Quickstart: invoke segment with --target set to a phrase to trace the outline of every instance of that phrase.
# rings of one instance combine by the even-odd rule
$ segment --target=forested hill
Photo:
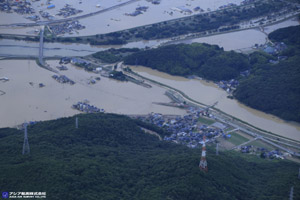
[[[289,45],[295,45],[300,46],[300,26],[292,26],[290,27],[279,29],[269,34],[268,38],[274,41],[281,41],[286,43]]]
[[[275,42],[284,42],[288,45],[288,49],[282,52],[279,56],[285,56],[287,59],[276,64],[269,63],[269,59],[267,59],[262,55],[252,55],[252,57],[256,57],[256,60],[261,60],[253,65],[250,76],[241,82],[235,93],[235,97],[240,101],[251,107],[273,114],[287,120],[291,120],[300,122],[300,43],[300,26],[294,26],[296,27],[291,27],[280,29],[271,33],[269,37]]]
[[[227,80],[238,77],[241,72],[246,70],[249,68],[249,64],[247,56],[242,54],[236,53],[232,51],[226,52],[221,48],[216,45],[194,43],[190,45],[184,44],[170,45],[148,50],[138,52],[130,55],[124,58],[124,63],[130,65],[141,65],[174,75],[184,76],[191,75],[197,75],[206,79],[217,81],[220,80]]]
[[[214,155],[214,150],[208,148],[208,161],[209,173],[204,173],[198,169],[201,149],[190,149],[184,146],[159,141],[156,137],[142,132],[136,121],[123,116],[108,114],[90,114],[86,115],[79,115],[79,128],[75,129],[74,125],[75,117],[61,119],[39,123],[28,127],[29,140],[31,155],[21,155],[23,140],[23,132],[15,129],[0,129],[0,150],[1,154],[0,165],[0,185],[1,191],[40,191],[47,192],[47,199],[53,200],[58,199],[75,200],[90,199],[113,200],[117,199],[134,200],[164,200],[168,199],[177,200],[213,199],[232,200],[238,199],[257,200],[278,200],[287,199],[291,186],[294,186],[294,199],[300,199],[300,185],[297,176],[299,165],[285,161],[272,161],[262,160],[258,158],[233,152],[222,153],[218,156]]]

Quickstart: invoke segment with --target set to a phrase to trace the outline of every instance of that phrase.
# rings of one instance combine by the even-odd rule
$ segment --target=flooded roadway
[[[184,110],[152,104],[152,102],[170,102],[169,98],[164,95],[165,90],[159,87],[155,86],[151,88],[147,88],[128,82],[121,82],[102,77],[95,85],[88,85],[89,77],[95,77],[100,75],[88,72],[68,64],[69,71],[60,72],[76,82],[76,85],[60,84],[51,77],[54,73],[41,68],[34,61],[22,60],[2,60],[0,63],[0,77],[4,76],[10,79],[8,82],[0,82],[0,89],[6,93],[0,97],[0,127],[14,126],[22,123],[25,121],[36,121],[60,118],[61,117],[71,116],[79,112],[70,107],[79,101],[89,100],[91,105],[95,105],[99,108],[104,108],[107,112],[111,112],[121,114],[147,114],[151,112],[157,112],[165,114],[177,114],[182,115],[186,112]],[[54,68],[58,65],[58,61],[46,61]],[[39,83],[45,84],[45,87],[39,89]]]
[[[52,73],[38,67],[33,61],[18,60],[16,61],[0,61],[0,76],[5,76],[11,79],[9,82],[4,83],[0,82],[0,89],[7,94],[0,96],[0,101],[1,105],[7,105],[0,107],[0,127],[17,125],[25,121],[54,119],[59,117],[68,116],[79,113],[71,108],[72,104],[85,99],[89,99],[92,104],[109,112],[128,114],[146,114],[150,112],[158,112],[166,114],[184,114],[182,110],[152,104],[152,102],[168,102],[169,100],[164,94],[165,90],[156,86],[150,89],[144,88],[131,83],[121,83],[116,81],[103,78],[100,82],[95,85],[87,85],[87,79],[94,75],[69,66],[70,70],[65,72],[66,75],[78,83],[73,86],[59,84],[55,80],[51,78]],[[143,75],[181,90],[192,98],[206,104],[211,104],[219,100],[218,108],[225,112],[250,123],[265,130],[300,141],[300,125],[296,123],[291,123],[285,122],[271,115],[266,114],[242,105],[236,101],[226,98],[227,94],[222,90],[212,84],[200,81],[171,76],[145,68],[135,69]],[[222,47],[226,50],[237,50],[246,48],[250,48],[255,44],[264,44],[266,39],[266,35],[256,29],[242,31],[183,41],[184,43],[201,42],[212,44],[216,44]],[[45,43],[44,56],[82,56],[110,48],[133,47],[143,48],[147,46],[153,47],[169,40],[136,41],[123,46],[92,46],[85,44]],[[0,54],[23,55],[27,55],[38,56],[38,43],[21,41],[7,40],[0,40]],[[297,20],[291,19],[284,22],[264,28],[267,33],[280,28],[300,24]],[[81,34],[90,34],[94,31],[108,30],[107,27],[90,27],[86,30],[92,31]],[[166,3],[162,10],[161,16],[169,16],[169,14],[163,12],[164,8],[171,6],[170,1],[162,1]],[[143,17],[151,18],[150,11],[148,14],[144,13],[142,18],[135,17],[135,20],[143,19]],[[47,61],[54,67],[57,65],[57,61]],[[45,84],[46,88],[37,88],[40,82]],[[126,24],[121,27],[117,25],[112,27],[117,27],[120,29],[133,24]],[[193,5],[198,2],[186,0]],[[176,13],[174,17],[180,17],[181,13]],[[118,24],[118,21],[110,20],[114,23]],[[0,20],[5,20],[0,14]],[[33,87],[28,83],[33,81]],[[225,1],[217,1],[221,4]],[[105,19],[101,23],[106,24]],[[119,10],[121,13],[126,10]],[[134,19],[121,16],[127,19]],[[18,33],[23,32],[18,29]],[[4,30],[8,32],[11,30]]]
[[[159,5],[155,5],[143,0],[97,15],[87,18],[79,20],[80,23],[86,27],[86,29],[82,30],[75,34],[77,36],[96,35],[95,34],[112,32],[144,25],[179,18],[190,15],[199,14],[199,11],[196,12],[192,10],[198,6],[205,10],[209,9],[212,11],[217,9],[221,6],[230,3],[234,3],[238,5],[243,1],[241,0],[196,0],[198,1],[190,0],[162,0]],[[40,0],[42,1],[32,2],[32,6],[36,11],[36,13],[41,10],[49,13],[55,17],[55,19],[64,19],[61,17],[56,15],[59,9],[63,8],[66,3],[77,9],[83,10],[83,12],[75,16],[82,15],[108,8],[125,2],[128,0],[112,0],[108,1],[100,0],[91,0],[87,1],[77,0],[69,0],[68,2],[59,0],[52,0],[51,3],[55,5],[55,9],[47,9],[46,0]],[[23,17],[27,16],[31,15],[19,15],[15,13],[0,13],[0,24],[27,23],[33,22]],[[37,27],[16,30],[13,28],[0,28],[0,33],[3,33],[16,34],[14,33],[32,35]],[[137,16],[127,16],[126,13],[133,13],[138,6],[149,6],[147,12]],[[192,13],[188,14],[184,12],[174,11],[175,7],[183,7],[192,11]],[[100,3],[100,7],[95,6]],[[65,36],[70,36],[69,34]]]
[[[205,43],[218,45],[226,50],[234,50],[240,52],[248,51],[256,44],[260,45],[266,43],[266,35],[258,29],[248,29],[250,30],[245,30],[210,36],[193,39],[182,40],[174,43],[184,43],[189,44],[195,42]],[[125,45],[103,46],[92,46],[88,44],[56,43],[44,43],[44,55],[47,57],[52,57],[57,55],[62,56],[83,56],[100,51],[106,50],[110,48],[135,48],[156,47],[170,40],[171,39],[163,39],[161,40],[139,41],[135,42],[131,42]],[[11,55],[24,55],[37,56],[39,44],[36,42],[32,42],[12,40],[2,39],[0,42],[0,54]],[[299,25],[297,18],[292,18],[274,25],[268,26],[264,28],[265,32],[270,32],[280,28]]]

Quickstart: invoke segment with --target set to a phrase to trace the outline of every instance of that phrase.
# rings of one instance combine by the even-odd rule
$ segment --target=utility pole
[[[78,117],[76,117],[75,120],[75,128],[78,129]]]
[[[23,126],[24,126],[24,138],[23,149],[22,153],[23,155],[27,153],[28,154],[30,154],[30,149],[28,140],[27,127],[28,125],[26,121]]]
[[[201,170],[205,172],[206,172],[208,171],[206,157],[206,143],[205,145],[206,139],[204,134],[203,138],[203,142],[202,151],[201,159],[199,165],[200,170]]]
[[[216,155],[219,155],[219,143],[216,143]]]
[[[293,193],[294,187],[292,185],[290,192],[289,200],[293,200]]]

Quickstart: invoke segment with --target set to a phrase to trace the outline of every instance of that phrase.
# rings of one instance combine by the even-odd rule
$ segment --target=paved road
[[[250,135],[256,139],[260,139],[267,143],[268,143],[295,156],[296,156],[300,157],[300,154],[296,152],[290,150],[271,141],[267,138],[262,136],[258,131],[252,130],[254,129],[247,126],[248,125],[241,124],[239,124],[243,122],[234,122],[236,123],[231,122],[231,117],[227,116],[223,116],[225,115],[220,113],[216,110],[213,110],[213,114],[216,120],[217,120],[225,124],[227,124],[241,131]],[[169,86],[165,85],[161,86],[163,85],[158,84],[160,86],[169,90],[171,90],[178,95],[184,100],[187,102],[191,102],[193,104],[197,106],[203,107],[204,106],[194,100],[189,97],[184,97],[186,96],[182,91],[176,90],[175,90]],[[287,139],[280,138],[282,144],[288,146],[290,146]],[[150,79],[146,79],[147,80],[155,84],[156,84],[158,83]],[[138,75],[138,77],[145,79],[142,75]],[[137,76],[136,74],[132,74],[130,75]],[[272,137],[277,137],[273,135],[272,135]]]
[[[275,143],[270,141],[263,137],[260,138],[260,139],[265,142],[272,145],[273,146],[274,146],[279,149],[283,150],[295,156],[296,156],[300,157],[300,154],[292,151]]]
[[[58,71],[54,69],[52,69],[49,65],[45,63],[43,54],[44,38],[44,27],[45,29],[44,25],[40,32],[40,37],[39,50],[39,54],[38,58],[39,60],[39,64],[44,68],[53,72],[57,73]]]
[[[222,122],[229,125],[239,129],[243,132],[244,132],[254,137],[255,140],[260,139],[264,142],[265,142],[277,148],[285,151],[295,156],[296,156],[300,157],[300,154],[296,152],[290,150],[282,146],[277,144],[262,136],[258,134],[244,128],[238,125],[228,121],[226,121],[222,118],[218,116],[216,116],[216,120],[217,119]],[[281,142],[285,145],[289,146],[289,144],[284,142]],[[244,145],[243,143],[242,145]],[[241,146],[240,144],[239,146]]]
[[[43,44],[44,39],[43,41],[44,35],[44,27],[43,27],[40,32],[40,36],[39,51],[39,63],[44,66],[45,66],[45,63],[43,59],[43,48],[44,42]]]

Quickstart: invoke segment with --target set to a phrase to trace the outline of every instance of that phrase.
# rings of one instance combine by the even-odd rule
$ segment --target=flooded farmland
[[[123,114],[147,114],[151,112],[157,112],[165,114],[176,114],[183,115],[185,111],[179,109],[152,104],[152,102],[170,102],[169,98],[164,95],[165,90],[156,86],[151,88],[147,88],[128,82],[121,82],[101,77],[100,81],[93,85],[88,85],[88,81],[91,77],[100,76],[96,74],[87,72],[74,66],[68,65],[69,71],[60,72],[76,82],[74,85],[64,84],[60,84],[51,77],[54,73],[41,68],[34,61],[22,60],[16,60],[12,61],[0,61],[0,75],[9,78],[8,82],[0,82],[0,90],[6,93],[0,97],[0,104],[5,106],[0,106],[0,127],[14,126],[22,123],[25,121],[36,121],[60,118],[61,117],[71,116],[79,112],[70,107],[79,101],[88,100],[91,104],[103,109],[107,112]],[[54,68],[58,65],[58,61],[47,61]],[[43,83],[45,87],[40,88],[38,83]]]

